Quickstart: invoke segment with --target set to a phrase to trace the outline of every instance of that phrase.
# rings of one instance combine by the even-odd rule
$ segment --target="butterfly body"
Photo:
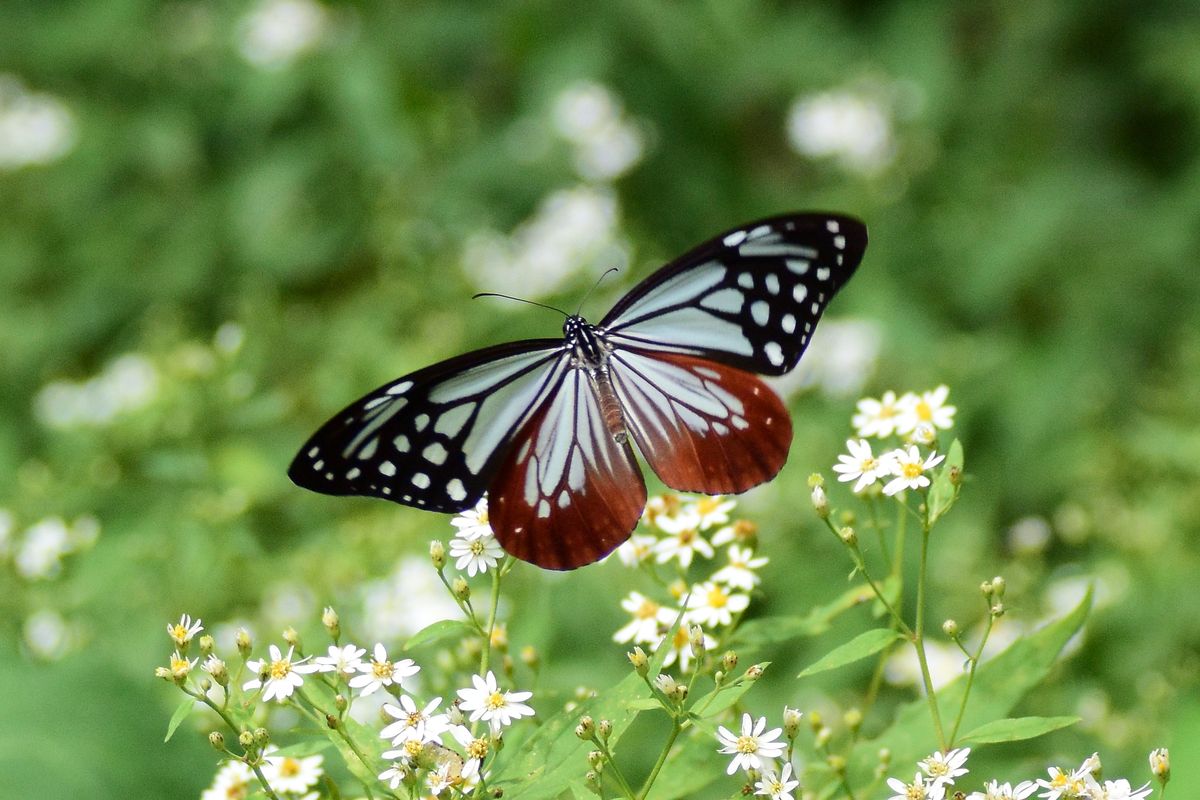
[[[298,485],[327,494],[370,495],[429,510],[456,512],[472,506],[487,491],[491,525],[506,551],[544,567],[567,570],[600,559],[627,538],[641,515],[647,494],[633,445],[666,485],[677,490],[718,494],[742,492],[775,476],[786,461],[792,434],[790,418],[779,397],[755,374],[780,375],[795,367],[827,302],[854,271],[866,246],[866,227],[847,216],[797,213],[751,223],[711,240],[657,271],[627,294],[597,325],[576,314],[565,318],[562,338],[518,341],[465,354],[395,380],[353,403],[323,426],[299,452],[288,473]]]

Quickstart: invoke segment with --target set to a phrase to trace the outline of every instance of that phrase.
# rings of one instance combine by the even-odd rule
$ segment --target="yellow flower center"
[[[377,662],[379,661],[372,661],[372,668],[374,676],[382,679],[391,678],[393,674],[393,664],[389,661]]]
[[[716,510],[722,501],[720,497],[702,497],[697,503],[697,509],[702,516],[708,515]]]
[[[269,675],[272,680],[280,680],[287,676],[291,670],[291,665],[289,660],[285,659],[272,662],[269,668]]]
[[[422,712],[419,710],[408,714],[406,719],[409,725],[414,727],[423,721],[424,717]]]
[[[686,627],[681,625],[676,631],[672,642],[675,649],[682,649],[690,643],[690,635]]]
[[[919,477],[923,472],[922,464],[913,462],[915,463],[904,463],[901,468],[902,476],[909,479]]]
[[[685,546],[692,543],[697,536],[697,532],[693,529],[685,529],[679,532],[678,537],[679,544]]]
[[[758,749],[757,739],[755,737],[743,735],[737,739],[736,747],[738,752],[744,754],[756,753]]]
[[[476,738],[467,747],[467,752],[470,757],[482,760],[489,753],[490,745],[486,738]]]
[[[498,691],[494,691],[488,698],[486,702],[487,707],[491,710],[496,710],[505,706],[505,698],[503,694]]]
[[[878,465],[878,460],[871,456],[869,456],[860,460],[860,471],[865,473],[876,469]]]
[[[920,400],[916,405],[915,410],[917,415],[920,420],[927,422],[932,419],[932,410],[929,404],[923,400]]]
[[[285,757],[279,768],[280,774],[286,777],[293,777],[299,773],[301,768],[300,764],[296,759],[289,757]]]
[[[635,616],[639,619],[650,619],[657,616],[660,606],[659,604],[649,599],[645,599],[635,612]]]
[[[415,760],[420,756],[423,751],[424,747],[421,741],[414,739],[409,739],[404,744],[404,750],[411,760]]]
[[[236,781],[229,784],[225,790],[225,797],[229,800],[243,800],[249,795],[249,786],[248,782]]]
[[[486,510],[478,514],[478,521],[479,525],[489,525],[489,516]]]
[[[907,800],[925,800],[926,796],[925,788],[915,784],[908,787],[906,793]]]
[[[894,406],[890,405],[882,405],[877,416],[881,419],[889,419],[897,414]]]
[[[181,624],[177,624],[172,627],[170,635],[175,640],[181,642],[188,636],[188,630]]]
[[[949,772],[948,766],[944,763],[939,761],[932,761],[927,764],[927,772],[932,777],[937,777],[945,775]]]
[[[170,661],[170,668],[173,674],[179,675],[180,674],[186,675],[190,670],[190,662],[185,658],[172,657]]]
[[[475,539],[470,542],[469,549],[474,556],[479,556],[483,554],[484,550],[484,542],[480,539]]]
[[[707,600],[710,607],[715,608],[722,608],[728,603],[728,596],[720,586],[715,586],[707,593]]]

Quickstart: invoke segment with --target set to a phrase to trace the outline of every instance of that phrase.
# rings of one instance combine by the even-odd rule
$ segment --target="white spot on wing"
[[[349,480],[354,480],[362,474],[360,469],[356,467],[349,469],[345,476]]]
[[[776,342],[771,341],[766,343],[764,347],[764,351],[769,361],[776,366],[780,366],[783,362],[784,358],[781,346]]]
[[[807,296],[808,291],[806,286],[803,284],[797,284],[793,290],[793,296],[796,302],[803,302]]]
[[[794,333],[796,326],[796,319],[794,315],[790,314],[785,314],[781,321],[781,326],[785,333],[789,334]]]
[[[392,395],[397,395],[406,392],[414,383],[406,380],[391,387],[387,390],[387,394]]]
[[[803,275],[807,273],[810,267],[810,262],[805,260],[797,259],[786,259],[785,263],[788,269],[794,273],[799,275]]]
[[[424,473],[416,473],[412,479],[412,484],[421,489],[425,489],[429,487],[431,482],[429,476]]]
[[[392,441],[398,451],[402,453],[407,453],[410,449],[410,443],[408,437],[404,435],[399,435]]]
[[[447,483],[447,493],[450,498],[456,502],[463,500],[466,496],[466,491],[461,479],[455,478]]]
[[[829,279],[831,272],[829,268],[825,267],[822,267],[817,269],[816,275],[819,281],[826,281]]]
[[[837,249],[844,249],[846,244],[846,240],[844,236],[840,235],[834,236],[834,244]]]
[[[423,431],[430,421],[430,417],[426,414],[419,414],[413,421],[414,428],[418,431]]]
[[[747,235],[746,231],[740,230],[727,235],[723,240],[724,244],[729,247],[735,247],[746,239]]]
[[[832,233],[837,233],[839,230],[839,224],[837,220],[829,220],[826,224],[827,230]]]
[[[390,461],[385,461],[379,464],[379,470],[383,475],[391,477],[395,475],[397,470],[395,464]]]
[[[780,283],[778,275],[771,273],[765,277],[765,285],[769,293],[776,296],[780,290]]]
[[[440,465],[444,463],[448,454],[446,448],[439,442],[435,442],[425,448],[422,453],[423,458],[436,465]]]
[[[733,314],[740,313],[744,304],[745,297],[741,292],[731,288],[725,288],[703,298],[700,303],[702,307]]]
[[[753,275],[747,272],[740,273],[737,279],[737,283],[744,288],[749,289],[753,288],[754,284],[754,280]]]
[[[757,300],[751,306],[751,315],[755,322],[760,326],[765,326],[769,320],[769,314],[770,308],[768,303],[763,300]]]
[[[450,438],[457,436],[475,408],[475,403],[467,403],[462,405],[452,408],[440,415],[434,424],[434,430]]]

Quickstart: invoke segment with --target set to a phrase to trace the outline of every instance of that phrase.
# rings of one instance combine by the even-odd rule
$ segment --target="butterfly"
[[[681,492],[737,494],[772,479],[786,462],[792,439],[791,419],[781,400],[757,375],[780,376],[795,368],[827,304],[857,269],[868,241],[864,224],[848,216],[797,212],[748,223],[701,244],[642,280],[595,326],[577,314],[566,315],[562,337],[517,341],[473,351],[400,377],[357,400],[324,424],[299,451],[287,473],[296,485],[325,494],[374,496],[417,508],[452,513],[473,507],[487,492],[489,524],[506,552],[543,568],[571,570],[601,559],[631,536],[648,498],[634,446],[665,485]]]

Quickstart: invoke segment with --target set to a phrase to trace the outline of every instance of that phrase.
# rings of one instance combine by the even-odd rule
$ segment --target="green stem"
[[[881,554],[885,563],[891,561],[891,557],[888,550],[885,535],[879,519],[876,499],[872,499],[867,503],[870,514],[871,524],[876,533],[881,551]]]
[[[981,640],[974,654],[970,658],[967,678],[960,706],[951,730],[949,744],[952,748],[962,722],[978,664],[994,623],[994,617],[989,613]]]
[[[312,708],[306,708],[304,704],[296,701],[293,705],[312,720],[320,728],[329,729],[327,719],[330,716],[307,696],[303,689],[297,688],[296,695]],[[365,756],[341,723],[335,730],[358,759],[369,775],[376,775],[376,769],[367,760]],[[361,781],[367,799],[374,797],[370,786],[367,781]]]
[[[480,675],[486,675],[490,665],[490,655],[492,638],[495,627],[500,591],[502,573],[507,571],[514,557],[508,556],[505,562],[493,571],[489,613],[481,654]]]
[[[185,686],[179,687],[187,694],[199,700],[216,712],[233,732],[240,734],[241,730],[227,714],[224,709],[211,701],[205,692],[199,691],[195,692],[189,691]],[[257,760],[241,758],[253,771],[267,795],[274,800],[281,800],[268,782]]]
[[[929,528],[927,524],[923,526],[917,592],[916,625],[913,640],[917,653],[928,703],[941,750],[946,753],[946,741],[924,646],[924,631],[926,606],[927,564],[929,533]]]
[[[844,541],[838,531],[827,518],[825,524],[835,536],[846,546],[857,569],[861,573],[873,592],[890,614],[894,623],[903,632],[911,638],[913,633],[898,612],[886,598],[876,583],[870,576],[861,553],[856,544],[849,544]]]
[[[648,795],[666,760],[681,729],[678,718],[672,717],[672,728],[665,744],[652,770],[646,779],[641,791],[636,800],[644,800]]]
[[[638,800],[632,788],[619,768],[613,755],[606,744],[598,736],[594,736],[592,740],[598,747],[603,754],[606,762],[611,769],[611,773],[616,780],[622,793],[626,797],[630,800]]]

